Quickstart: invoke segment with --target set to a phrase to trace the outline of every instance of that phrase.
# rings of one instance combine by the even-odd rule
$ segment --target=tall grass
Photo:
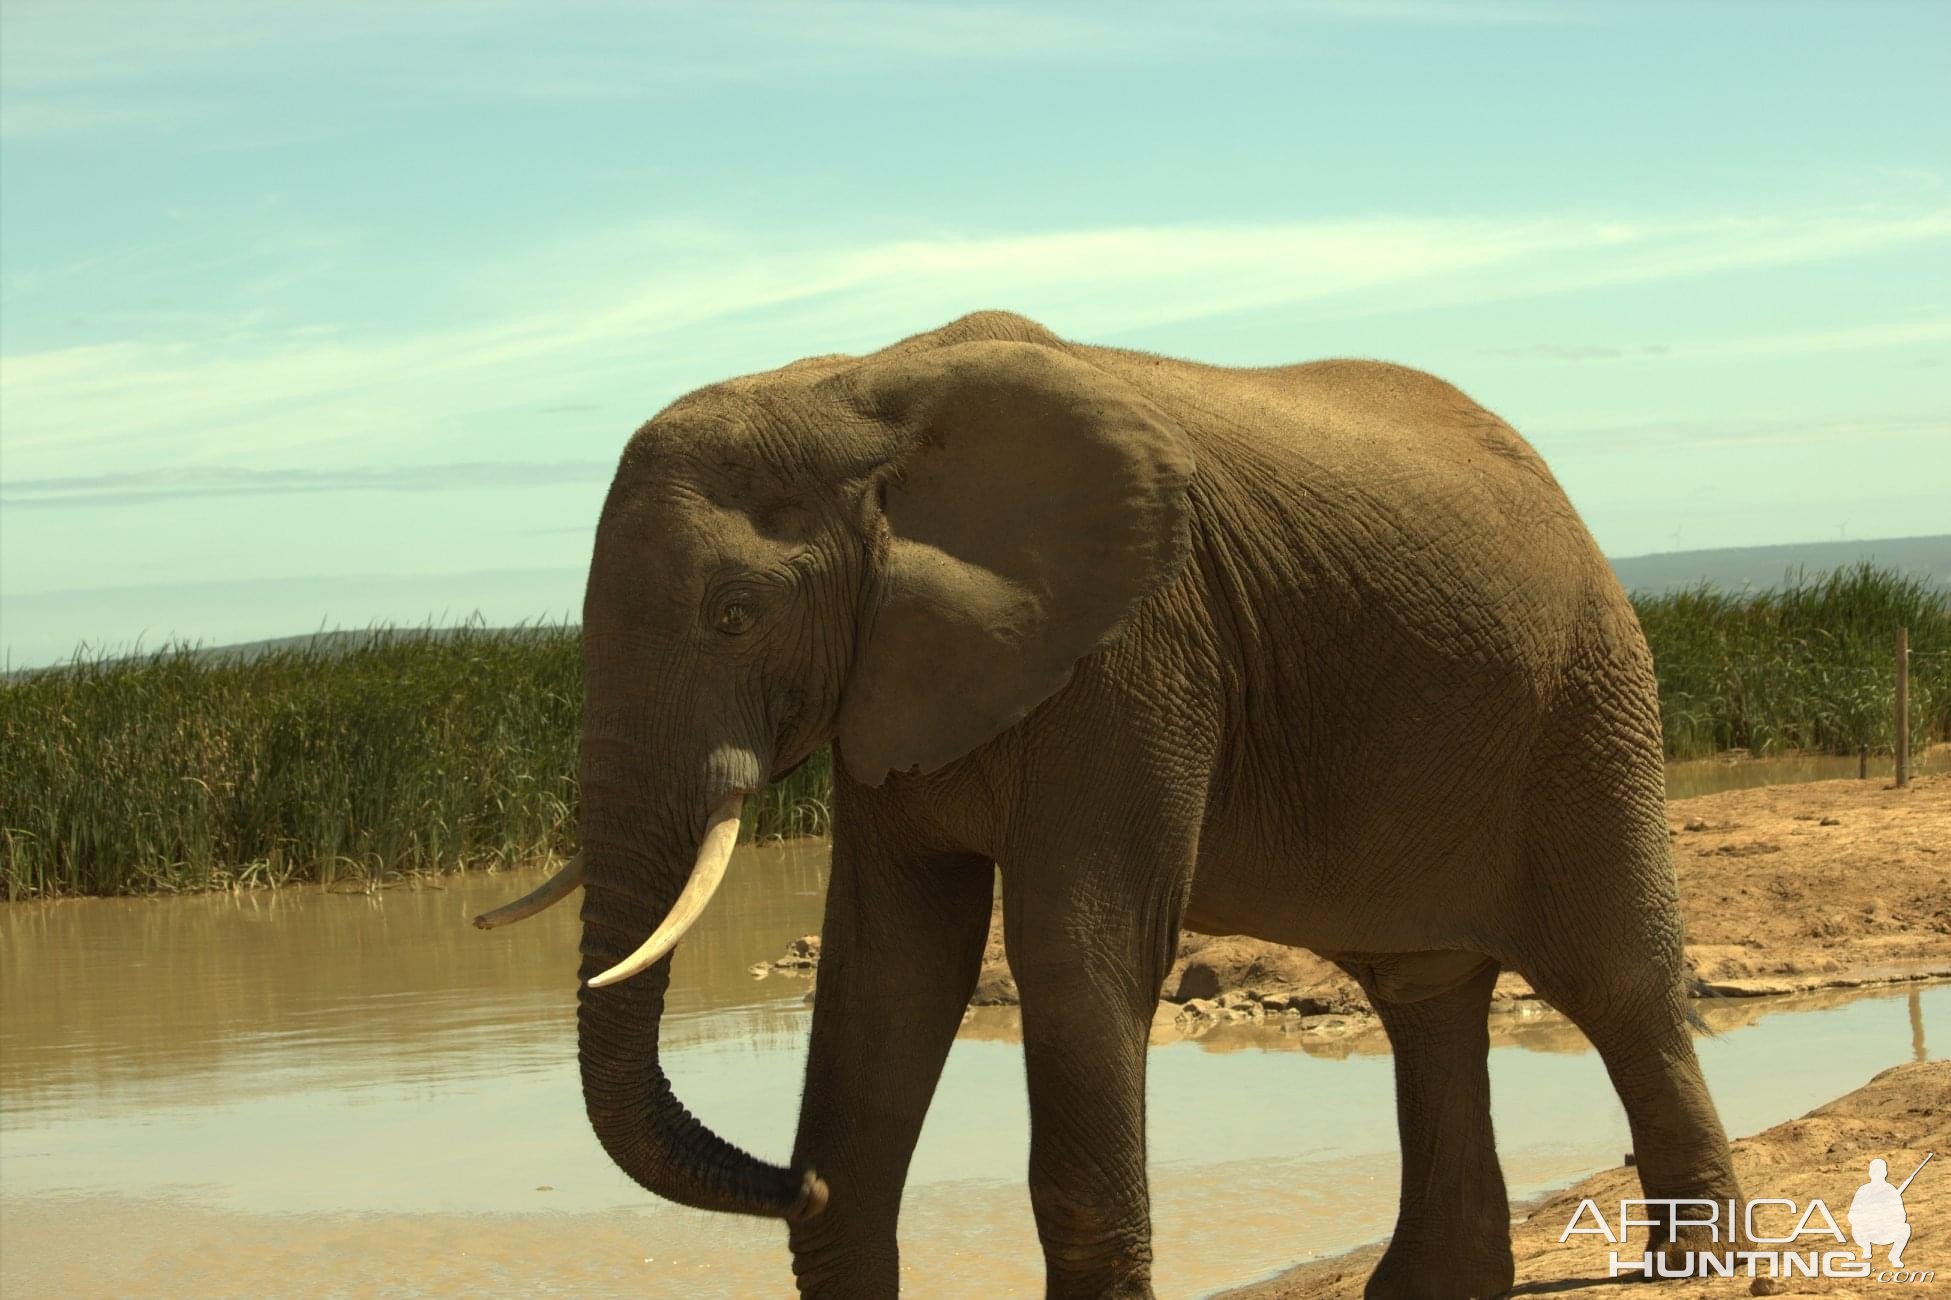
[[[1951,599],[1930,582],[1864,565],[1812,577],[1794,573],[1777,589],[1729,594],[1706,585],[1659,595],[1635,594],[1634,605],[1654,655],[1668,756],[1693,757],[1738,748],[1759,754],[1796,750],[1854,754],[1861,746],[1886,755],[1894,750],[1895,629],[1907,626],[1911,644],[1910,725],[1914,744],[1951,736]]]
[[[519,863],[574,850],[581,669],[576,628],[541,627],[498,631],[477,628],[436,635],[389,632],[274,647],[255,658],[175,648],[137,659],[86,658],[0,683],[0,873],[8,897],[192,889]],[[1951,617],[1941,591],[1898,575],[1861,568],[1760,593],[1729,595],[1704,588],[1636,600],[1658,670],[1669,753],[1682,757],[1727,749],[1890,750],[1894,628],[1907,624],[1913,641],[1912,728],[1918,740],[1951,736]],[[764,839],[829,830],[831,767],[824,751],[757,799],[748,832]]]
[[[579,635],[574,626],[496,630],[474,628],[433,635],[386,631],[278,647],[250,659],[178,647],[140,658],[84,658],[0,684],[0,872],[8,896],[139,892],[356,877],[369,880],[392,872],[510,865],[574,851],[576,764],[582,693]],[[829,771],[823,753],[764,794],[746,825],[761,838],[826,831]]]

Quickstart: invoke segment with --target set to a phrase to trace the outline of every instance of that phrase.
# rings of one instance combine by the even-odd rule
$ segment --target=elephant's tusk
[[[646,941],[628,958],[588,980],[589,987],[604,987],[634,976],[666,956],[702,914],[722,880],[738,837],[743,794],[729,795],[713,809],[689,879],[669,913]]]
[[[530,893],[508,904],[475,917],[472,923],[477,927],[486,930],[523,920],[545,910],[575,891],[583,883],[583,855],[578,851],[562,869]]]

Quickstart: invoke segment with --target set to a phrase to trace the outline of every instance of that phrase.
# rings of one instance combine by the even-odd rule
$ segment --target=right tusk
[[[574,892],[582,884],[584,857],[579,851],[561,870],[528,894],[506,905],[475,917],[472,923],[477,927],[486,930],[523,920],[548,908]]]
[[[588,980],[589,987],[604,987],[634,976],[666,956],[702,914],[722,880],[738,838],[740,813],[745,796],[733,793],[713,809],[689,879],[672,908],[648,939],[628,958]]]

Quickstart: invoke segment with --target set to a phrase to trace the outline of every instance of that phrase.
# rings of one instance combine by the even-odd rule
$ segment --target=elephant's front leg
[[[1047,1294],[1051,1297],[1150,1297],[1152,1260],[1146,1163],[1145,1076],[1147,1038],[1160,987],[1175,949],[1187,870],[1183,861],[1150,866],[1088,861],[1077,867],[1024,863],[1014,875],[1004,866],[1005,931],[1010,961],[1021,995],[1032,1134],[1029,1178],[1032,1203],[1046,1258]]]
[[[816,1170],[827,1182],[830,1200],[821,1215],[790,1230],[795,1270],[801,1294],[864,1300],[898,1294],[896,1224],[909,1161],[939,1075],[978,976],[991,909],[995,871],[988,859],[906,853],[843,827],[837,836],[825,912],[809,1060],[795,1152],[796,1163]]]

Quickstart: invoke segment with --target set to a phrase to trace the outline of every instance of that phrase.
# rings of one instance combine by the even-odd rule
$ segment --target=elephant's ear
[[[896,429],[899,452],[878,478],[872,548],[881,556],[839,713],[839,748],[853,778],[877,786],[889,772],[932,771],[975,748],[1018,720],[1065,684],[1078,660],[1115,637],[1138,603],[1173,577],[1188,553],[1186,495],[1193,468],[1191,448],[1179,427],[1129,385],[1053,347],[981,340],[866,364],[851,377],[870,414]]]

